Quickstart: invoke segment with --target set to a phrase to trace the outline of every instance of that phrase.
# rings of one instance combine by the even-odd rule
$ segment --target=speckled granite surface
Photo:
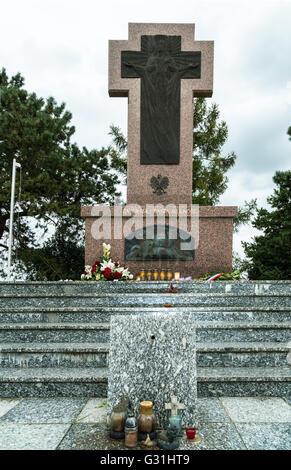
[[[288,342],[290,338],[290,291],[291,281],[207,282],[181,282],[173,284],[180,291],[175,295],[165,293],[169,288],[169,282],[154,282],[115,282],[97,283],[75,282],[0,282],[0,369],[0,394],[3,398],[71,396],[77,397],[107,396],[107,372],[110,318],[117,315],[128,316],[139,314],[146,317],[150,314],[193,315],[196,321],[197,361],[197,378],[198,396],[289,396],[291,368],[287,366]],[[172,303],[172,308],[164,307],[165,302]]]
[[[164,425],[167,419],[167,411],[165,411],[165,403],[169,403],[173,395],[177,396],[180,403],[185,403],[185,410],[181,412],[184,424],[195,422],[195,406],[197,395],[196,350],[196,335],[195,320],[193,316],[186,316],[175,314],[164,315],[160,314],[150,314],[146,316],[134,315],[129,317],[117,316],[111,319],[108,390],[108,413],[110,413],[122,393],[131,399],[137,411],[140,401],[149,400],[154,401],[154,408],[159,424]]]
[[[137,295],[135,292],[127,293],[108,293],[94,293],[92,292],[80,294],[56,294],[52,293],[48,294],[0,294],[0,308],[32,307],[36,308],[49,307],[69,307],[73,305],[75,307],[96,306],[118,307],[120,308],[133,306],[142,307],[163,307],[165,303],[170,303],[174,306],[182,306],[186,307],[193,306],[216,307],[216,306],[237,308],[238,307],[290,307],[291,306],[290,295],[286,294],[266,294],[199,293],[188,292],[175,294],[159,293],[149,293]]]
[[[39,399],[24,399],[17,400],[0,399],[0,450],[16,450],[25,449],[34,450],[49,449],[72,450],[87,450],[120,451],[120,455],[124,455],[125,446],[123,441],[115,441],[109,438],[106,423],[106,400],[98,398],[80,399],[69,398]],[[197,418],[195,426],[200,437],[200,442],[189,441],[184,434],[180,441],[179,450],[186,450],[190,455],[197,450],[241,450],[245,449],[254,450],[291,450],[291,435],[290,406],[287,399],[262,397],[258,398],[249,397],[241,398],[222,397],[224,398],[198,398],[197,403]],[[143,449],[140,442],[135,450]],[[158,451],[157,446],[150,451]]]
[[[0,294],[23,294],[27,293],[34,294],[43,294],[47,293],[56,294],[89,293],[105,293],[109,291],[119,293],[131,292],[142,293],[163,293],[169,286],[169,282],[160,281],[128,282],[94,282],[87,282],[66,281],[52,282],[20,281],[10,282],[0,281]],[[208,293],[247,293],[251,294],[276,293],[287,293],[291,294],[291,281],[220,281],[210,282],[206,281],[184,282],[186,281],[173,282],[174,287],[179,289],[179,292]]]

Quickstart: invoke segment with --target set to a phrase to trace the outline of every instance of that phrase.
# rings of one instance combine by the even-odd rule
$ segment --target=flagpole
[[[13,159],[12,178],[11,194],[10,209],[10,216],[9,233],[8,254],[8,273],[7,278],[9,282],[11,278],[11,259],[12,255],[13,235],[13,228],[14,210],[15,190],[16,170],[17,168],[21,168],[21,164],[17,163],[15,158]]]

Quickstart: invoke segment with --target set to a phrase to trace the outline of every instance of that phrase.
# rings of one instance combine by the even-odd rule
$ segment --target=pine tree
[[[247,258],[244,267],[248,272],[250,279],[257,279],[286,280],[291,278],[291,261],[290,257],[291,249],[291,213],[290,209],[291,197],[291,171],[277,171],[273,178],[276,187],[273,194],[266,201],[271,205],[272,211],[262,208],[257,211],[256,217],[252,224],[256,229],[261,230],[264,234],[254,237],[251,243],[242,242]]]
[[[62,233],[63,239],[74,241],[77,246],[81,246],[84,241],[80,235],[83,231],[83,221],[80,217],[81,205],[90,205],[100,203],[113,203],[115,197],[119,194],[116,189],[119,177],[113,174],[110,165],[109,149],[93,150],[89,151],[85,146],[81,149],[71,140],[75,130],[71,123],[72,115],[65,108],[65,103],[58,105],[52,97],[45,99],[37,97],[35,93],[30,93],[24,89],[24,78],[18,74],[9,79],[5,69],[0,70],[0,245],[3,259],[7,250],[8,225],[10,214],[11,177],[13,157],[22,165],[21,213],[14,227],[14,234],[18,252],[18,259],[23,261],[25,266],[30,252],[30,258],[33,249],[41,250],[38,240],[40,233],[45,234],[50,224],[58,228],[58,234]],[[31,217],[36,223],[36,229],[31,229]],[[63,273],[63,277],[68,277],[68,273]],[[19,178],[16,192],[19,190]]]
[[[227,187],[228,179],[226,175],[227,171],[234,166],[236,159],[234,152],[222,157],[222,149],[228,137],[228,129],[225,121],[219,121],[220,113],[218,105],[214,103],[209,108],[205,98],[198,98],[194,100],[193,143],[193,178],[192,189],[193,193],[192,200],[194,204],[207,205],[211,206],[217,204],[221,195],[224,193]]]

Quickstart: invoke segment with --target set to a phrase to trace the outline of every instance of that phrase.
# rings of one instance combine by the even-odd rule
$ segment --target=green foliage
[[[232,258],[232,268],[236,271],[244,272],[244,266],[245,260],[235,251],[233,251]]]
[[[127,163],[127,141],[123,134],[118,126],[111,125],[109,135],[113,136],[112,137],[112,144],[110,147],[111,167],[115,170],[120,174],[121,174],[123,178],[122,183],[126,185]]]
[[[235,270],[234,272],[228,273],[222,272],[222,275],[210,282],[219,281],[232,281],[241,280],[241,274],[240,270]],[[195,279],[195,281],[200,280],[198,281],[206,280],[211,276],[217,274],[219,274],[215,272],[211,272],[206,274],[202,277],[198,279]]]
[[[65,109],[65,104],[58,105],[52,97],[45,99],[37,97],[35,93],[30,93],[24,89],[24,78],[18,74],[9,79],[4,68],[0,72],[0,237],[0,247],[6,248],[10,208],[11,175],[13,158],[17,158],[22,167],[21,223],[18,227],[15,223],[14,232],[18,246],[18,257],[28,264],[25,250],[30,248],[30,257],[33,248],[37,248],[39,254],[41,249],[37,241],[39,228],[45,232],[50,223],[58,225],[63,218],[68,222],[62,224],[63,242],[58,237],[53,241],[61,246],[66,239],[68,243],[78,243],[80,230],[84,226],[80,216],[81,206],[99,203],[112,203],[117,195],[116,185],[119,181],[119,177],[111,172],[109,149],[93,150],[89,151],[85,146],[81,149],[70,141],[75,131],[71,123],[72,114]],[[36,230],[30,231],[30,216],[37,220]],[[49,245],[47,245],[43,256],[48,256]],[[62,275],[69,278],[70,270]],[[55,254],[51,253],[53,260]]]
[[[236,160],[236,156],[233,152],[225,156],[221,156],[222,148],[226,141],[228,136],[228,129],[225,121],[219,121],[220,114],[218,105],[214,103],[209,108],[205,98],[196,98],[194,102],[193,141],[193,188],[192,186],[193,195],[192,200],[194,204],[205,205],[214,205],[218,203],[220,196],[226,191],[228,180],[226,174],[229,169],[234,166]]]
[[[79,280],[80,276],[79,273],[83,271],[84,267],[84,245],[77,243],[73,236],[71,240],[69,234],[70,228],[58,227],[55,233],[50,239],[46,241],[42,247],[36,248],[24,247],[21,251],[21,255],[20,259],[26,268],[27,278],[31,280],[46,281],[55,281],[67,279],[72,280]],[[71,225],[74,227],[74,220]]]
[[[262,208],[257,211],[256,217],[252,224],[257,229],[263,232],[264,234],[254,237],[251,243],[242,242],[247,258],[244,267],[248,272],[250,279],[269,279],[276,280],[291,279],[291,263],[290,259],[291,247],[291,213],[290,209],[291,197],[291,171],[278,171],[273,178],[276,187],[273,194],[266,200],[270,204],[272,211]]]
[[[249,201],[244,201],[244,206],[238,207],[238,213],[236,217],[234,219],[234,232],[238,232],[239,226],[243,225],[248,223],[254,215],[257,208],[257,199],[253,199]]]

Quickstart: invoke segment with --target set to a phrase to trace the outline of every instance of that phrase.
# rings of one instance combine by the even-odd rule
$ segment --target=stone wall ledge
[[[199,206],[199,218],[207,218],[211,217],[216,218],[234,218],[237,214],[238,210],[237,206]],[[135,213],[132,211],[127,215],[125,211],[127,207],[130,212],[131,210],[130,206],[107,206],[101,204],[97,206],[85,206],[81,207],[81,216],[86,218],[90,217],[91,218],[98,217],[97,210],[98,207],[105,207],[109,208],[110,212],[110,217],[114,215],[114,208],[119,207],[123,209],[123,218],[130,217],[134,215],[138,217],[145,216],[147,210],[146,206],[140,206],[141,211],[137,210]],[[177,204],[177,214],[181,216],[189,217],[191,214],[191,206],[187,206],[187,211],[185,207],[180,207]],[[176,215],[176,210],[174,208],[173,215]],[[108,214],[99,214],[105,217]],[[157,213],[162,215],[163,211]],[[117,213],[116,215],[118,218],[119,216]]]
[[[84,281],[73,281],[71,280],[67,281],[63,280],[59,281],[36,281],[15,280],[11,281],[0,281],[0,286],[12,285],[43,285],[41,286],[50,285],[73,285],[93,286],[96,288],[103,290],[108,290],[109,286],[116,288],[122,286],[113,281],[106,281],[106,283],[99,283]],[[226,281],[220,281],[218,280],[211,284],[212,288],[218,284],[222,286],[228,285],[239,286],[245,286],[255,284],[263,285],[264,284],[285,285],[289,286],[291,284],[291,280],[259,280],[237,281],[228,280]],[[130,286],[142,286],[145,288],[163,287],[168,288],[169,284],[169,281],[131,281],[121,284],[125,289]],[[191,282],[187,281],[182,281],[176,282],[176,281],[172,283],[178,287],[187,287],[202,286],[206,285],[210,287],[210,281],[195,281]]]

